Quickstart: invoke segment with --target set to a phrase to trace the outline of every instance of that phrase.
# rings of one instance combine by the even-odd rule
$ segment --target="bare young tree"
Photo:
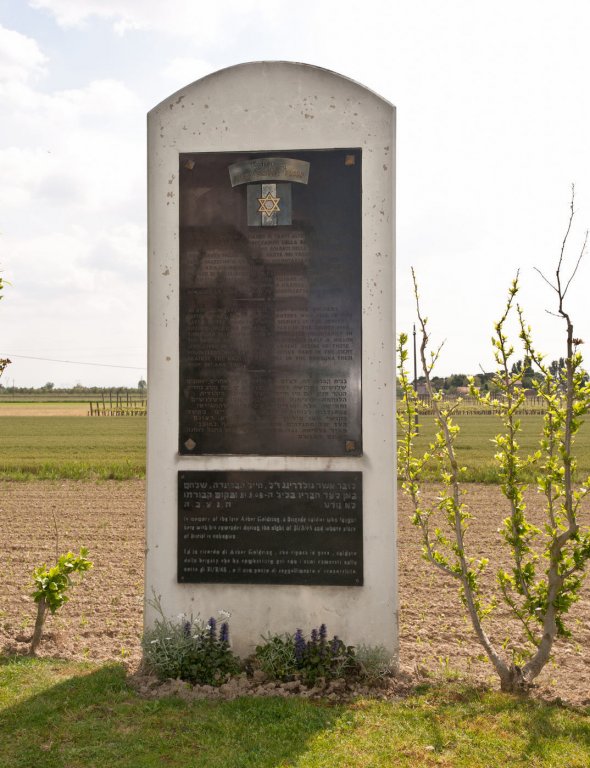
[[[416,279],[412,270],[421,337],[420,356],[427,389],[433,403],[437,433],[428,453],[416,455],[414,449],[418,401],[406,371],[407,335],[400,335],[398,346],[398,369],[403,408],[397,413],[401,436],[398,455],[403,491],[412,499],[414,524],[421,529],[424,555],[443,575],[458,581],[461,596],[476,635],[499,676],[502,691],[525,692],[549,661],[556,638],[569,635],[564,617],[577,599],[590,553],[590,530],[582,530],[579,523],[580,504],[590,491],[590,477],[578,482],[573,446],[583,416],[590,409],[590,385],[582,367],[581,340],[574,337],[574,325],[563,304],[586,248],[587,234],[571,275],[567,280],[563,278],[564,256],[574,214],[573,187],[569,220],[553,282],[543,278],[557,294],[557,316],[566,322],[566,353],[564,370],[557,376],[552,373],[535,347],[521,307],[517,305],[518,277],[513,281],[503,315],[494,327],[493,347],[498,370],[493,379],[498,396],[482,395],[471,380],[471,393],[500,416],[505,430],[494,438],[502,491],[507,500],[509,512],[500,531],[513,556],[511,570],[498,569],[496,574],[501,596],[515,618],[525,641],[525,650],[511,656],[486,633],[483,622],[494,606],[493,599],[483,600],[480,576],[489,561],[468,557],[465,548],[465,536],[471,516],[464,495],[455,444],[460,428],[453,422],[453,407],[447,408],[432,384],[432,371],[441,350],[428,354],[429,335],[420,305]],[[505,329],[508,317],[516,310],[526,358],[542,373],[534,385],[546,405],[540,449],[532,456],[522,457],[517,440],[520,425],[518,411],[523,401],[522,379],[526,366],[511,366],[514,348],[509,342]],[[546,523],[541,529],[528,520],[524,495],[523,470],[531,465],[537,469],[537,486],[545,496]],[[435,505],[424,504],[421,493],[422,468],[430,461],[436,461],[443,488]]]

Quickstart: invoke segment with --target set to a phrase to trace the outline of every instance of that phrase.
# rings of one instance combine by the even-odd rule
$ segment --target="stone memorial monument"
[[[394,108],[371,91],[335,73],[307,65],[284,62],[258,62],[231,67],[201,79],[162,102],[148,114],[149,379],[147,497],[146,601],[156,592],[168,616],[183,612],[207,618],[222,609],[230,612],[234,650],[244,655],[252,651],[262,634],[309,629],[322,623],[349,644],[382,645],[397,655],[397,576],[395,542],[394,213],[395,151]],[[149,627],[155,615],[148,601],[144,620]]]

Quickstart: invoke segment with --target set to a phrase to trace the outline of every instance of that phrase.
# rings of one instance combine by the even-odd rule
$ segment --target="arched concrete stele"
[[[348,643],[380,645],[397,654],[397,574],[395,544],[394,379],[394,241],[395,123],[393,106],[356,82],[317,67],[285,62],[258,62],[231,67],[201,79],[163,101],[148,114],[149,379],[146,598],[160,594],[165,614],[192,613],[205,617],[229,610],[234,647],[241,654],[251,651],[263,633],[312,629],[322,623]],[[147,604],[146,625],[154,620],[154,610]]]

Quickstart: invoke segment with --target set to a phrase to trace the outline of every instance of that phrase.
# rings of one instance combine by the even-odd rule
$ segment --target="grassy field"
[[[76,663],[21,658],[0,660],[0,764],[4,768],[51,768],[60,766],[130,768],[154,768],[162,766],[189,768],[375,768],[430,766],[453,768],[526,768],[545,766],[553,768],[586,768],[590,763],[590,716],[587,711],[573,710],[451,684],[440,687],[423,687],[407,700],[389,701],[361,699],[346,705],[292,698],[243,698],[228,702],[199,701],[190,703],[174,698],[142,700],[127,687],[123,669],[116,664],[97,666]]]
[[[458,460],[468,471],[462,476],[466,482],[498,483],[497,468],[493,458],[495,448],[492,442],[495,435],[501,431],[501,422],[496,416],[458,416],[455,420],[461,429],[456,443]],[[521,431],[518,440],[524,454],[532,454],[538,447],[542,426],[542,416],[521,416]],[[583,424],[576,439],[575,452],[578,459],[578,475],[584,477],[590,475],[590,425]],[[424,452],[427,448],[434,435],[434,417],[423,415],[420,419],[421,428],[416,443],[416,450]],[[426,479],[435,479],[434,466],[427,472]],[[531,469],[528,476],[529,481],[534,480],[536,470]]]
[[[144,418],[95,418],[75,416],[31,416],[22,415],[0,417],[0,478],[25,479],[40,478],[99,479],[104,478],[125,479],[145,476],[145,438],[146,422]],[[457,444],[459,462],[468,468],[463,479],[467,482],[498,483],[497,469],[493,459],[494,447],[491,441],[501,425],[496,417],[479,415],[456,417],[461,429]],[[532,452],[537,448],[542,422],[541,416],[523,416],[520,443],[524,452]],[[579,463],[579,476],[590,475],[590,428],[586,423],[581,429],[576,442],[576,451]],[[416,443],[418,450],[426,450],[434,434],[434,418],[422,415],[420,433]],[[426,475],[426,479],[435,479],[433,468]],[[535,480],[531,470],[528,480]],[[33,409],[38,404],[29,404]]]
[[[0,403],[7,403],[14,402],[25,403],[51,402],[55,403],[74,402],[85,403],[101,401],[103,396],[102,392],[54,391],[48,391],[22,392],[18,390],[13,391],[9,388],[5,388],[4,390],[0,390]],[[137,390],[126,392],[127,391],[120,392],[115,391],[105,391],[104,396],[107,402],[111,399],[116,399],[117,395],[121,398],[126,398],[128,393],[130,398],[138,398],[147,396],[145,392],[141,393]]]
[[[45,479],[67,478],[72,479],[126,479],[145,476],[145,464],[146,422],[144,418],[87,418],[72,416],[9,416],[0,418],[0,478],[27,480],[32,478]]]

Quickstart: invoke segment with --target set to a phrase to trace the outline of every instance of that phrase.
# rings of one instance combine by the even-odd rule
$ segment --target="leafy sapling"
[[[32,596],[38,607],[36,620],[30,650],[31,655],[34,655],[41,639],[47,611],[53,614],[65,603],[69,600],[67,592],[72,584],[72,577],[75,572],[82,573],[93,567],[92,562],[87,558],[88,548],[81,547],[79,555],[69,552],[59,557],[55,566],[49,568],[45,565],[36,568],[33,574],[34,589]]]
[[[512,643],[513,647],[522,646],[511,658],[493,642],[484,629],[483,621],[494,605],[493,599],[486,604],[481,597],[480,576],[488,562],[467,557],[464,543],[471,515],[463,501],[464,491],[460,483],[461,471],[456,458],[455,443],[459,430],[452,420],[452,409],[445,408],[441,396],[433,391],[431,372],[438,352],[427,363],[426,319],[422,317],[415,277],[414,283],[418,315],[422,330],[421,359],[428,390],[433,402],[437,432],[430,451],[420,457],[414,454],[415,423],[418,401],[405,369],[407,358],[407,336],[401,334],[398,345],[398,367],[403,406],[397,415],[401,434],[398,453],[403,489],[410,497],[414,511],[413,521],[421,530],[425,557],[446,575],[459,581],[461,596],[478,639],[499,676],[503,691],[526,691],[548,662],[556,639],[569,634],[564,620],[570,607],[578,599],[586,564],[590,556],[590,531],[582,529],[579,520],[580,504],[590,492],[590,478],[577,480],[573,445],[583,417],[590,409],[590,384],[582,366],[582,359],[571,319],[563,304],[586,247],[586,239],[568,281],[562,275],[564,253],[574,214],[572,198],[570,217],[553,283],[543,277],[557,295],[557,316],[566,322],[566,355],[562,372],[555,376],[536,349],[521,307],[517,305],[518,277],[511,286],[504,313],[494,328],[493,347],[498,368],[493,381],[495,396],[481,394],[470,381],[472,395],[500,416],[504,429],[494,440],[502,491],[508,502],[508,515],[499,530],[511,552],[512,568],[496,570],[500,595],[516,620],[516,629],[510,640],[523,636],[524,643]],[[545,405],[543,433],[539,450],[533,456],[522,457],[517,439],[520,428],[518,413],[523,402],[522,377],[532,365],[539,373],[534,384]],[[528,519],[524,493],[526,487],[522,478],[532,467],[537,469],[537,488],[545,497],[546,524],[536,527]],[[443,488],[436,505],[423,504],[420,483],[425,464],[435,459]],[[520,369],[510,363],[514,351],[505,329],[508,318],[516,310],[519,319],[520,335],[526,357]],[[441,517],[446,526],[435,525]]]

